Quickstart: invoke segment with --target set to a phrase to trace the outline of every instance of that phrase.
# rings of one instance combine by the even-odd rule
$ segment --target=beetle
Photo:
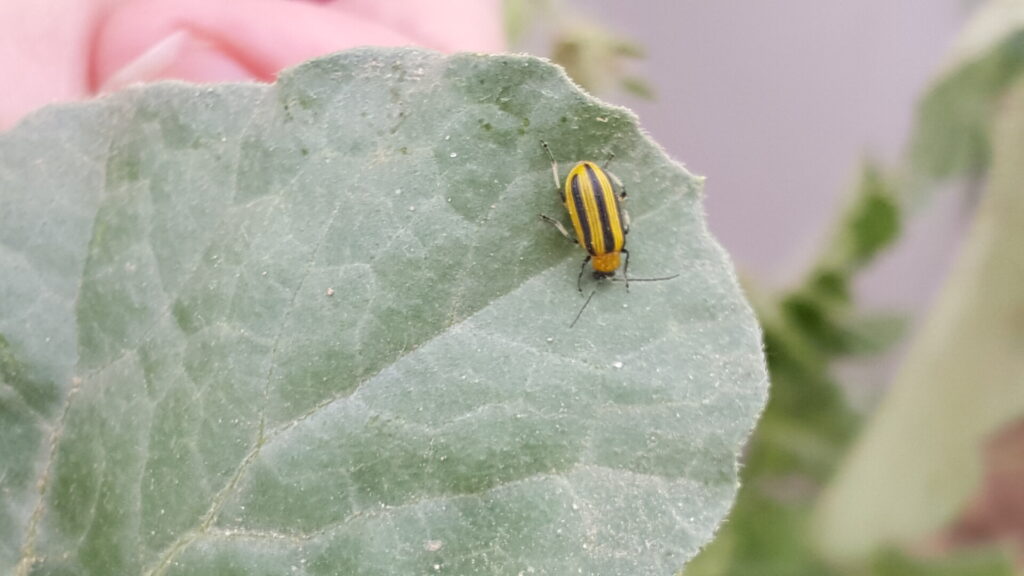
[[[541,219],[555,227],[563,236],[584,248],[587,254],[582,263],[577,280],[577,288],[582,296],[582,281],[588,263],[592,264],[594,278],[598,280],[607,278],[617,280],[614,276],[621,264],[623,271],[623,281],[628,292],[630,278],[628,274],[629,252],[624,246],[630,227],[629,215],[623,206],[627,196],[623,182],[606,168],[615,156],[611,153],[602,167],[591,161],[581,161],[576,164],[567,177],[563,186],[558,174],[558,163],[546,142],[540,141],[550,159],[556,190],[569,215],[575,238],[559,220],[540,213]],[[634,278],[633,281],[660,281],[675,279],[676,275],[654,278]],[[592,291],[570,326],[574,326],[594,295]]]
[[[621,263],[627,291],[629,279],[628,274],[629,252],[625,247],[626,236],[629,231],[629,217],[622,204],[627,197],[624,185],[617,177],[606,169],[615,154],[610,155],[603,167],[591,161],[579,161],[567,176],[563,187],[559,178],[557,161],[546,142],[540,141],[550,159],[553,177],[561,201],[568,212],[575,237],[571,235],[561,222],[544,214],[540,215],[543,220],[556,228],[563,236],[584,248],[588,254],[582,262],[576,288],[582,293],[582,279],[588,263],[592,264],[594,279],[601,279],[614,276]]]

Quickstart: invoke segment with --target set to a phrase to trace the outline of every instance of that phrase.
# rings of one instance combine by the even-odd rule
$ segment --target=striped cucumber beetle
[[[628,274],[629,252],[625,247],[626,236],[630,228],[629,214],[622,206],[627,197],[624,184],[606,168],[615,156],[610,155],[602,167],[591,161],[579,161],[570,172],[563,185],[559,177],[558,163],[546,142],[540,141],[551,161],[551,169],[559,197],[568,212],[575,238],[560,221],[541,213],[540,218],[555,227],[563,236],[584,248],[587,254],[581,265],[577,281],[578,290],[582,296],[582,281],[588,262],[593,267],[593,278],[619,280],[614,277],[621,264],[623,270],[622,279],[628,291],[630,281],[661,281],[676,278],[679,274],[656,278],[630,278]],[[593,296],[593,291],[570,326],[575,324]]]

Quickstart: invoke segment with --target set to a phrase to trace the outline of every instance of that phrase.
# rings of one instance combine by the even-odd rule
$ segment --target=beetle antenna
[[[594,289],[581,308],[572,322],[569,326],[571,329],[575,325],[581,316],[583,312],[587,307],[596,292],[596,289]]]
[[[680,276],[678,273],[673,275],[661,277],[643,278],[629,277],[627,282],[647,282],[662,281],[671,280],[676,278]],[[620,278],[616,277],[612,277],[608,279],[616,282],[626,282],[627,280]]]

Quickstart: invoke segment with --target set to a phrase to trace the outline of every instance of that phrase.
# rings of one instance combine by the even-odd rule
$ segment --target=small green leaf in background
[[[928,91],[919,106],[907,159],[908,172],[903,194],[912,203],[936,189],[935,183],[951,178],[980,176],[988,167],[991,160],[991,136],[993,113],[1017,78],[1024,70],[1024,3],[1019,0],[988,0],[980,5],[962,32],[949,56],[946,71]]]
[[[653,89],[645,82],[637,77],[625,76],[622,69],[625,60],[632,60],[644,57],[644,51],[641,45],[615,33],[606,27],[589,21],[582,17],[575,17],[555,34],[554,43],[551,56],[552,60],[565,67],[566,71],[573,80],[589,91],[601,92],[617,85],[638,96],[645,97],[653,96]]]
[[[759,330],[725,255],[704,228],[698,179],[671,161],[640,132],[632,115],[579,93],[559,69],[529,57],[464,55],[447,58],[418,51],[367,49],[318,60],[284,73],[276,84],[205,87],[165,84],[37,113],[0,139],[0,436],[4,438],[0,479],[0,572],[20,574],[671,574],[706,544],[731,506],[737,486],[737,457],[765,401],[767,384]],[[582,301],[574,285],[583,253],[537,218],[561,210],[540,139],[548,141],[562,164],[616,154],[614,169],[629,187],[631,272],[639,277],[681,273],[679,280],[625,287],[605,281],[575,329],[566,327]]]
[[[645,52],[642,45],[613,30],[591,16],[588,11],[575,8],[572,2],[565,0],[503,0],[503,7],[506,38],[510,47],[517,49],[532,28],[542,30],[549,39],[551,60],[563,67],[572,80],[591,93],[603,94],[616,88],[637,97],[651,100],[656,96],[653,86],[643,78],[628,72],[627,61],[645,58]]]
[[[884,544],[913,542],[935,531],[954,518],[981,477],[981,456],[985,441],[1003,425],[1024,415],[1024,290],[1024,196],[1019,192],[1024,170],[1024,85],[1019,83],[1008,98],[995,128],[991,176],[964,248],[935,306],[877,414],[821,503],[817,519],[820,530],[815,531],[825,552],[838,562],[862,557]]]
[[[506,40],[508,44],[514,45],[521,41],[533,21],[539,18],[550,10],[549,0],[503,0],[502,5]]]
[[[879,552],[872,560],[870,573],[877,576],[1008,576],[1014,573],[1009,560],[986,549],[965,551],[952,555],[948,554],[932,558],[925,557],[913,558],[902,552],[890,549]]]
[[[625,91],[635,96],[646,99],[651,100],[656,98],[653,86],[646,79],[636,76],[628,76],[621,79],[621,88]]]

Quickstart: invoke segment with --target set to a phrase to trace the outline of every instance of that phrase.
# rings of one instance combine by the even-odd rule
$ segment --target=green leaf
[[[503,0],[503,17],[506,40],[508,44],[514,46],[520,42],[533,21],[537,20],[543,13],[550,12],[550,8],[547,4],[547,0]]]
[[[890,542],[908,542],[925,535],[953,517],[979,479],[981,448],[989,435],[1005,423],[1024,414],[1024,323],[1020,322],[1024,304],[1024,198],[1019,189],[1024,176],[1024,83],[1012,91],[996,129],[993,164],[988,189],[979,207],[967,242],[935,306],[870,427],[865,431],[818,509],[818,535],[824,551],[833,559],[843,561],[861,557]]]
[[[996,549],[980,549],[976,550],[964,550],[952,555],[945,555],[929,558],[912,557],[895,550],[884,550],[872,558],[870,574],[881,576],[1013,576],[1014,572],[1011,561],[1003,551]]]
[[[816,287],[820,284],[819,278],[826,275],[832,277],[827,287],[835,286],[849,281],[852,276],[868,264],[883,250],[891,245],[898,237],[901,231],[901,215],[896,189],[889,176],[873,163],[868,162],[864,166],[850,202],[834,226],[835,233],[823,246],[812,273],[811,287],[820,292]],[[841,301],[848,301],[844,286]]]
[[[904,316],[892,313],[861,314],[846,325],[848,341],[845,353],[850,356],[864,356],[880,354],[892,348],[906,336],[907,320]]]
[[[669,574],[710,539],[735,496],[738,453],[765,401],[766,381],[759,330],[725,255],[705,229],[697,179],[668,159],[637,127],[633,115],[580,94],[559,69],[530,57],[462,55],[448,58],[411,50],[366,49],[312,62],[283,74],[275,85],[158,85],[79,105],[48,108],[0,138],[0,437],[5,439],[0,467],[0,572],[22,574]],[[583,253],[538,219],[538,213],[561,214],[542,138],[564,164],[616,154],[613,167],[629,188],[631,272],[638,277],[682,273],[681,279],[631,286],[584,279],[598,293],[575,329],[567,326],[582,302],[575,283]]]
[[[556,31],[551,56],[552,60],[563,66],[570,77],[586,90],[596,93],[602,92],[612,86],[620,86],[629,91],[636,93],[645,90],[653,96],[653,90],[643,84],[643,79],[628,77],[623,71],[625,60],[643,58],[644,52],[642,46],[581,15],[575,15],[565,18],[565,23]]]
[[[640,98],[651,100],[655,99],[655,92],[653,87],[649,82],[642,78],[637,76],[629,76],[622,79],[620,84],[622,89],[628,93]]]
[[[934,183],[948,178],[978,176],[988,168],[991,154],[990,145],[994,117],[1006,92],[1024,70],[1024,5],[1018,0],[988,0],[977,10],[953,47],[946,70],[928,91],[919,107],[909,150],[908,165],[909,174],[904,193],[912,202],[934,188]]]

